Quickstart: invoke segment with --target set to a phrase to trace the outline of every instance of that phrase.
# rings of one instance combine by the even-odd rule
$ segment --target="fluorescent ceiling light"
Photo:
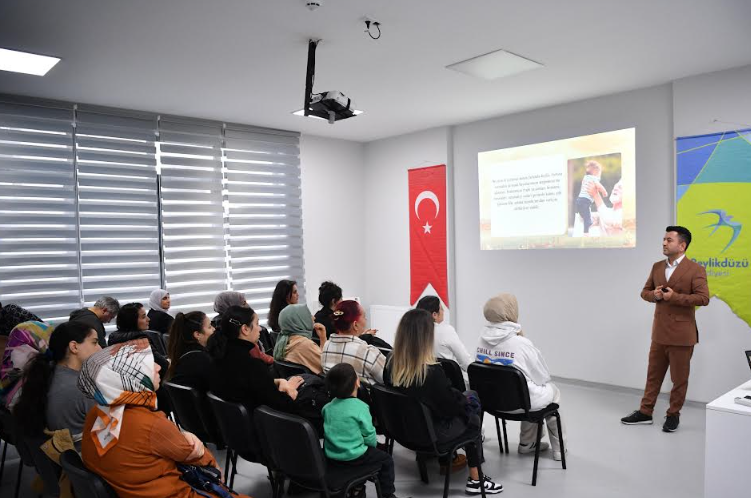
[[[503,50],[499,50],[476,57],[447,66],[445,68],[487,80],[492,80],[517,74],[544,66],[536,62]]]
[[[34,75],[43,76],[61,60],[59,58],[40,55],[0,48],[0,70]]]
[[[305,117],[304,110],[305,109],[302,109],[292,112],[293,115]],[[352,111],[355,116],[360,115],[364,113],[364,111],[356,109]],[[326,119],[317,116],[311,115],[310,115],[306,117],[327,121]]]

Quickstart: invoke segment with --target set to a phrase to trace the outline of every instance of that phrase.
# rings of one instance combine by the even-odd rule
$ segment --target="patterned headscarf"
[[[12,407],[17,399],[23,382],[22,380],[24,368],[29,361],[38,354],[45,354],[48,348],[50,337],[54,328],[50,325],[39,321],[28,321],[17,325],[10,333],[0,368],[0,400],[4,400],[6,406]]]
[[[306,304],[287,305],[279,315],[278,322],[281,330],[275,345],[273,355],[275,360],[283,361],[285,357],[288,341],[290,336],[299,335],[311,339],[314,324],[310,310]]]
[[[96,401],[98,406],[94,407],[97,417],[91,430],[98,453],[100,457],[117,444],[124,412],[126,405],[147,407],[155,411],[157,400],[153,381],[155,361],[148,340],[144,338],[111,346],[93,354],[83,365],[79,374],[78,387],[82,392]]]
[[[168,311],[161,306],[161,301],[165,296],[170,295],[168,291],[161,289],[157,289],[152,291],[150,295],[149,302],[149,308],[164,312]]]
[[[246,302],[244,294],[240,292],[232,291],[222,291],[216,297],[214,303],[214,311],[217,313],[222,314],[228,310],[232,306],[243,306]]]

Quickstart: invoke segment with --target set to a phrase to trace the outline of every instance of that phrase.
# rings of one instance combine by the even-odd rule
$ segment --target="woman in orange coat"
[[[88,412],[84,427],[82,445],[82,458],[86,467],[106,480],[115,490],[120,498],[163,498],[167,496],[178,498],[201,498],[183,479],[176,464],[183,463],[199,466],[218,466],[211,453],[195,435],[180,431],[162,412],[156,411],[156,390],[160,384],[159,367],[155,362],[147,339],[140,339],[111,346],[91,356],[83,366],[79,378],[79,387],[99,404]]]

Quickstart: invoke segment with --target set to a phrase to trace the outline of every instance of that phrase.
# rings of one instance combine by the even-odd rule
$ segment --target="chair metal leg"
[[[225,463],[224,476],[224,483],[228,483],[230,467],[231,463],[232,453],[231,449],[228,446],[226,453]]]
[[[0,483],[2,483],[2,478],[4,470],[6,457],[7,449],[8,445],[7,441],[0,440],[0,443],[4,443],[4,446],[2,454],[2,458],[0,461]]]
[[[504,437],[505,451],[507,455],[509,452],[509,446],[507,434],[506,421],[505,419],[502,420],[503,428],[503,435]]]
[[[380,482],[377,475],[373,481],[376,489],[377,497],[378,498],[383,498],[382,490],[381,487]]]
[[[229,488],[233,488],[234,484],[234,480],[237,473],[237,461],[238,455],[235,453],[233,453],[232,458],[232,470],[230,474],[230,479]]]
[[[533,476],[532,485],[536,486],[539,456],[540,450],[541,438],[542,434],[543,420],[540,420],[538,423],[536,439],[535,456],[533,472]]]
[[[478,476],[480,483],[481,494],[482,498],[486,498],[486,494],[484,484],[484,475],[481,466],[481,464],[478,458],[478,467],[477,465]],[[479,450],[478,452],[478,456],[479,458]]]
[[[421,479],[424,484],[429,484],[429,479],[428,475],[427,466],[424,456],[419,455],[421,454],[416,454],[416,459]],[[450,467],[451,463],[449,460],[449,466],[448,470],[450,474]]]
[[[500,423],[498,417],[495,417],[495,421],[498,441],[500,452],[502,455],[504,452],[503,441],[501,436]]]
[[[23,461],[19,459],[19,467],[17,475],[14,498],[19,498],[19,494],[22,476],[23,468],[24,466]]]
[[[553,414],[556,418],[557,427],[558,431],[559,441],[561,456],[562,467],[565,471],[566,467],[566,455],[563,438],[562,428],[562,424],[560,415],[557,411]]]
[[[449,487],[450,485],[451,467],[451,461],[449,461],[449,462],[445,477],[444,489],[443,498],[448,498]],[[450,453],[450,456],[454,454],[456,450],[455,450]]]

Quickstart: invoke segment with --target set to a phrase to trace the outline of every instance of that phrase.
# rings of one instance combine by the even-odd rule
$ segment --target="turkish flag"
[[[409,196],[410,262],[411,285],[410,294],[410,302],[413,306],[430,283],[442,301],[448,308],[447,245],[446,168],[445,164],[408,170]]]

